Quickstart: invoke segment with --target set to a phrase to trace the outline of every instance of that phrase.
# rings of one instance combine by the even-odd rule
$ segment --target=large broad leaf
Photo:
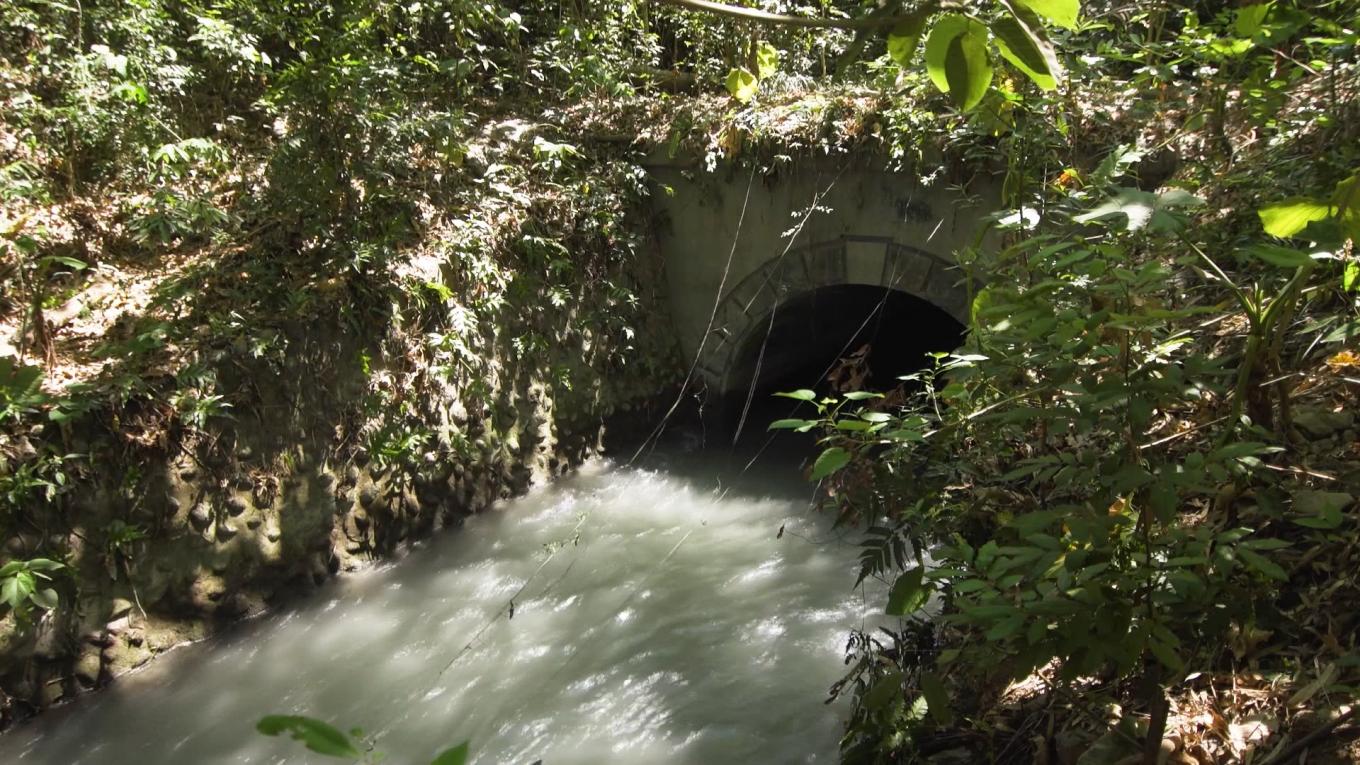
[[[1304,231],[1310,223],[1327,220],[1331,216],[1332,208],[1326,201],[1303,198],[1293,198],[1279,203],[1268,205],[1258,210],[1258,215],[1266,232],[1271,235],[1282,238],[1294,237]]]
[[[779,60],[779,51],[770,42],[763,42],[758,46],[756,54],[757,68],[756,76],[759,81],[771,76],[778,70]]]
[[[755,75],[742,68],[733,68],[726,79],[726,88],[734,98],[743,103],[749,102],[755,95],[759,85],[759,81]]]
[[[927,14],[918,11],[894,27],[889,34],[887,48],[890,57],[901,66],[906,67],[910,65],[912,57],[917,49],[924,30]]]
[[[1237,8],[1234,26],[1234,31],[1239,37],[1250,38],[1261,32],[1265,20],[1271,8],[1274,3],[1260,3]]]
[[[1077,222],[1088,223],[1103,219],[1123,216],[1126,220],[1124,226],[1129,232],[1146,228],[1153,231],[1173,231],[1184,227],[1184,220],[1176,211],[1191,208],[1202,204],[1202,200],[1180,189],[1174,189],[1158,194],[1122,187],[1117,189],[1111,197],[1093,210],[1074,217]]]
[[[926,43],[927,72],[938,89],[949,94],[956,105],[965,110],[973,108],[984,96],[991,82],[993,71],[987,56],[988,32],[982,24],[958,14],[946,14],[937,21]]]
[[[1001,56],[1024,73],[1043,90],[1053,90],[1063,73],[1053,48],[1034,15],[1022,8],[1018,8],[1003,0],[1006,11],[992,23],[991,28]]]
[[[1080,10],[1080,0],[1018,0],[1019,3],[1040,16],[1059,26],[1070,29],[1075,28]]]
[[[325,722],[304,716],[284,715],[272,715],[262,718],[257,724],[257,730],[266,735],[275,736],[288,732],[294,740],[301,741],[309,750],[328,756],[356,759],[363,758],[363,753],[356,748],[345,734]]]
[[[821,453],[815,462],[809,480],[818,481],[844,467],[850,461],[850,453],[842,447],[830,447]]]
[[[464,765],[467,759],[469,752],[469,743],[466,740],[457,746],[443,752],[432,761],[431,765]]]
[[[886,611],[888,615],[905,616],[916,612],[927,603],[931,594],[931,586],[924,582],[924,567],[917,566],[900,574],[890,592]]]

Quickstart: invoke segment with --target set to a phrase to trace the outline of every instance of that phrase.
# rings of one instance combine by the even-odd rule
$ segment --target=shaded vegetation
[[[1356,8],[1348,2],[1085,4],[1064,0],[939,3],[768,2],[757,14],[710,13],[689,3],[383,2],[17,3],[0,9],[0,427],[0,597],[14,645],[98,595],[135,594],[143,559],[186,526],[188,510],[146,499],[164,486],[148,466],[185,453],[208,465],[242,460],[236,434],[268,404],[340,462],[355,457],[398,475],[393,496],[475,458],[505,467],[533,452],[537,411],[522,402],[550,393],[554,431],[590,433],[601,417],[674,381],[676,364],[661,304],[644,156],[711,171],[746,162],[771,178],[808,155],[866,156],[929,182],[1000,174],[1002,212],[979,222],[975,246],[953,254],[973,298],[968,340],[956,353],[936,355],[903,392],[796,393],[807,413],[774,426],[817,432],[825,449],[810,471],[841,520],[869,528],[859,579],[888,579],[897,629],[851,636],[847,678],[832,691],[850,698],[845,761],[1290,762],[1309,749],[1351,758],[1360,588],[1355,575],[1360,311],[1360,71]],[[250,492],[268,506],[296,460],[281,433]],[[100,485],[107,499],[101,534],[87,534],[76,488]]]

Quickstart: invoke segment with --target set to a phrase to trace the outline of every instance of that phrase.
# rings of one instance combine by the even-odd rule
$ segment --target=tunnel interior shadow
[[[946,311],[915,295],[879,286],[845,284],[824,287],[790,297],[779,304],[739,343],[720,402],[709,422],[710,432],[719,433],[739,451],[768,443],[767,426],[776,419],[812,415],[812,407],[774,394],[808,388],[822,395],[851,390],[885,392],[904,384],[910,392],[914,383],[900,379],[930,365],[929,353],[955,350],[963,341],[966,328]]]

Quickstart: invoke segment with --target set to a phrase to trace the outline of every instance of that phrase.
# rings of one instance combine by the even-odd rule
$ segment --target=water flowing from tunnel
[[[831,530],[828,520],[808,511],[808,490],[787,467],[781,480],[746,475],[741,483],[718,488],[698,461],[653,471],[599,463],[477,517],[395,562],[341,580],[298,607],[250,622],[216,640],[176,651],[99,693],[0,737],[0,762],[113,764],[334,762],[303,751],[299,744],[256,734],[252,725],[265,713],[302,713],[371,732],[390,762],[427,762],[441,748],[468,738],[476,763],[719,763],[835,761],[843,706],[823,704],[828,686],[838,678],[848,629],[874,626],[871,605],[882,597],[852,592],[856,537]],[[513,599],[513,618],[496,616]]]

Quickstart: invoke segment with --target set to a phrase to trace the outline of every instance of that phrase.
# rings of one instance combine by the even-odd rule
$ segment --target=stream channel
[[[174,651],[106,689],[0,736],[0,763],[117,765],[340,762],[307,752],[297,742],[259,735],[253,725],[265,713],[305,714],[369,732],[389,763],[423,765],[445,747],[470,739],[474,764],[835,762],[844,703],[825,704],[828,686],[839,678],[848,630],[875,626],[882,595],[853,592],[859,534],[831,528],[830,519],[810,509],[811,487],[799,477],[795,460],[763,460],[747,471],[741,459],[675,452],[635,469],[603,460],[466,521],[461,530],[436,536],[399,560],[339,579],[305,601],[241,625],[218,638]]]

